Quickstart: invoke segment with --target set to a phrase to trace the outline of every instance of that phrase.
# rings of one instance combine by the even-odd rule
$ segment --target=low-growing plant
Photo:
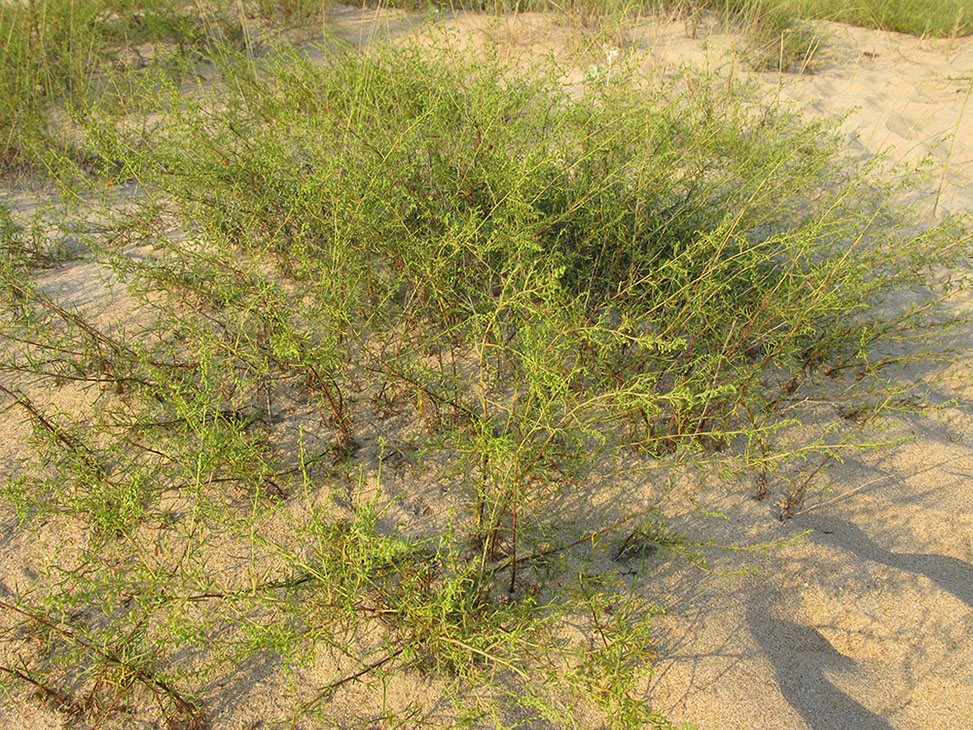
[[[922,36],[947,37],[967,36],[973,33],[973,9],[961,0],[866,0],[854,3],[847,3],[836,0],[773,0],[774,5],[787,12],[806,18],[818,18]]]
[[[270,56],[223,52],[214,62],[223,82],[189,95],[163,77],[151,80],[124,115],[89,113],[83,155],[106,174],[87,178],[88,201],[107,222],[86,238],[90,258],[124,286],[138,307],[118,326],[66,304],[34,282],[26,261],[3,264],[4,337],[15,347],[3,363],[5,398],[32,425],[34,447],[3,491],[26,529],[72,525],[82,545],[51,560],[50,577],[15,598],[3,633],[16,647],[45,632],[48,645],[24,666],[3,659],[0,672],[80,708],[95,723],[121,722],[126,697],[155,696],[157,719],[205,725],[218,681],[232,681],[232,669],[269,655],[285,667],[292,702],[281,722],[309,715],[341,725],[333,697],[353,685],[408,672],[432,678],[452,705],[444,718],[422,704],[382,708],[375,716],[471,726],[578,725],[584,711],[615,727],[665,726],[642,693],[652,654],[648,622],[654,610],[617,566],[660,552],[705,565],[704,552],[717,546],[668,527],[657,510],[671,490],[659,473],[751,471],[787,513],[807,487],[801,467],[868,444],[863,427],[903,402],[885,372],[887,343],[942,331],[936,305],[961,283],[935,274],[969,252],[970,237],[958,223],[919,232],[862,173],[838,161],[834,131],[749,102],[746,92],[691,75],[648,90],[621,73],[609,84],[596,77],[577,98],[563,93],[555,68],[538,66],[525,75],[494,60],[473,62],[453,52],[382,46],[367,53],[328,49],[322,66],[283,46]],[[850,413],[869,413],[850,429],[815,429],[816,415],[791,403],[844,376],[842,402]],[[38,393],[67,385],[91,388],[90,416],[58,412]],[[888,297],[905,287],[927,287],[922,303],[889,315]],[[109,186],[106,175],[139,191],[122,202]],[[314,679],[323,655],[331,656],[332,680]],[[639,487],[612,492],[618,472]],[[164,110],[151,127],[138,108]],[[594,508],[601,489],[615,497]],[[411,468],[404,486],[393,474]]]
[[[174,78],[184,78],[193,64],[226,46],[246,47],[252,16],[271,23],[307,22],[323,10],[322,0],[262,0],[244,3],[228,0],[202,3],[192,0],[33,0],[26,2],[7,2],[0,5],[0,172],[44,168],[48,156],[76,155],[71,118],[84,115],[92,105],[105,105],[104,86],[118,85],[123,74],[138,76],[145,67],[164,69]]]

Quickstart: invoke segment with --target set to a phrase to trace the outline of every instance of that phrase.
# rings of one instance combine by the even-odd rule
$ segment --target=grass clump
[[[694,27],[706,14],[731,28],[742,31],[745,38],[742,54],[746,61],[757,70],[779,70],[787,72],[802,72],[813,67],[813,60],[822,40],[805,21],[825,19],[870,28],[908,33],[922,37],[928,36],[950,38],[967,36],[973,33],[973,13],[968,3],[958,0],[871,0],[851,4],[837,0],[572,0],[568,2],[533,0],[463,2],[396,0],[388,5],[413,10],[420,10],[430,6],[445,9],[465,8],[495,13],[535,11],[554,11],[574,20],[584,27],[615,28],[642,14],[693,18]]]
[[[123,74],[138,79],[146,67],[163,67],[174,81],[191,77],[197,64],[229,48],[254,50],[254,34],[268,25],[306,24],[321,17],[330,5],[319,0],[257,0],[243,3],[226,0],[205,3],[157,0],[75,0],[69,3],[41,0],[27,3],[5,3],[0,10],[0,172],[46,169],[62,157],[79,155],[74,121],[84,116],[95,106],[110,107],[125,103],[114,97],[134,93],[133,86],[120,87]],[[945,0],[914,2],[859,4],[852,8],[822,0],[806,3],[777,0],[711,0],[697,2],[580,0],[566,4],[526,1],[514,3],[475,3],[463,6],[493,12],[555,10],[586,24],[604,26],[610,19],[617,32],[619,19],[643,12],[714,13],[725,22],[744,29],[748,39],[744,53],[756,69],[804,70],[810,65],[818,44],[816,36],[798,21],[805,18],[825,18],[924,35],[967,35],[973,27],[968,9]],[[391,2],[391,6],[414,10],[428,7],[429,3]],[[432,3],[455,10],[454,3]]]
[[[733,15],[764,27],[767,32],[783,26],[795,28],[798,20],[823,19],[847,23],[860,26],[907,33],[920,36],[951,37],[965,36],[973,32],[973,18],[969,4],[960,0],[867,0],[850,4],[839,0],[699,0],[688,3],[664,1],[661,5],[671,7],[702,7],[718,13]]]
[[[38,287],[24,258],[1,268],[7,314],[4,335],[17,349],[2,366],[21,383],[2,390],[33,428],[34,450],[3,490],[26,527],[74,529],[77,548],[52,561],[50,576],[12,602],[5,637],[37,649],[27,667],[2,664],[7,676],[39,688],[93,722],[125,722],[122,706],[201,728],[227,671],[271,657],[285,668],[292,702],[281,722],[312,714],[341,726],[345,719],[331,699],[360,682],[382,683],[402,673],[430,678],[451,702],[446,712],[418,699],[355,720],[508,727],[545,722],[559,726],[666,726],[641,694],[651,655],[648,606],[618,563],[668,550],[701,561],[703,548],[658,520],[668,472],[685,468],[708,474],[748,470],[772,485],[784,483],[793,464],[834,454],[858,436],[828,432],[790,443],[785,430],[807,426],[796,406],[785,420],[779,409],[821,381],[856,374],[841,398],[880,416],[897,390],[883,376],[883,348],[935,328],[936,268],[969,253],[969,237],[952,226],[912,234],[884,196],[837,163],[834,135],[691,76],[650,92],[630,81],[592,82],[578,99],[563,93],[553,68],[522,75],[493,61],[475,63],[451,53],[386,47],[364,54],[332,52],[323,68],[285,48],[261,60],[223,55],[219,94],[187,96],[164,78],[153,80],[124,117],[88,115],[85,150],[120,187],[138,190],[120,210],[92,203],[110,221],[86,239],[91,259],[126,286],[137,307],[121,330]],[[71,386],[92,391],[90,416],[58,412],[42,403],[43,389]],[[921,304],[891,316],[877,307],[908,285],[933,288]],[[630,476],[603,508],[593,506],[618,472]],[[141,106],[167,110],[151,129],[137,112]],[[783,510],[797,497],[786,489],[778,495]]]
[[[275,23],[306,20],[322,10],[320,0],[266,0],[243,4],[226,0],[202,4],[188,0],[32,0],[28,2],[6,2],[0,5],[0,172],[36,168],[54,147],[62,154],[72,151],[72,139],[64,121],[65,114],[82,114],[99,100],[108,76],[139,72],[149,65],[167,69],[174,79],[186,76],[192,63],[213,53],[224,45],[243,47],[250,15]]]
[[[957,37],[973,34],[973,18],[969,4],[961,0],[865,0],[851,4],[840,0],[574,0],[564,3],[557,3],[550,0],[516,0],[516,2],[478,2],[466,3],[434,2],[429,4],[450,8],[458,6],[498,12],[553,9],[568,13],[597,14],[616,14],[620,12],[666,12],[693,13],[705,10],[759,29],[764,35],[785,27],[794,31],[799,20],[823,19],[922,36]],[[426,5],[410,0],[392,5],[414,9]]]
[[[973,9],[968,2],[961,0],[866,0],[854,3],[847,3],[836,0],[774,0],[783,10],[799,17],[811,19],[824,19],[920,36],[949,37],[969,36],[973,32]]]

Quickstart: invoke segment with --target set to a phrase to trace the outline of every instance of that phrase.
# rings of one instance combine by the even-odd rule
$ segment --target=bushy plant
[[[827,457],[859,435],[827,432],[796,446],[781,434],[802,422],[799,408],[782,417],[782,403],[842,372],[856,373],[842,399],[878,415],[888,411],[896,386],[883,378],[883,343],[936,331],[936,297],[948,295],[934,271],[969,252],[970,238],[958,225],[913,233],[882,191],[837,160],[833,131],[748,102],[747,92],[690,75],[649,91],[623,76],[591,82],[579,97],[565,94],[552,67],[521,71],[444,52],[387,46],[364,54],[332,50],[321,66],[284,47],[259,60],[227,50],[217,60],[222,82],[189,97],[163,78],[153,79],[124,116],[89,114],[84,154],[111,182],[138,191],[120,207],[111,195],[92,205],[109,221],[87,239],[91,258],[127,288],[138,306],[120,333],[35,286],[25,260],[4,264],[5,337],[18,348],[2,366],[26,384],[1,389],[33,425],[35,449],[4,489],[26,526],[59,519],[81,527],[85,546],[54,562],[51,580],[11,607],[8,638],[41,627],[45,650],[27,670],[3,665],[8,675],[44,688],[79,712],[107,720],[131,693],[155,697],[159,713],[191,727],[205,723],[208,678],[269,653],[293,674],[292,717],[313,713],[335,720],[328,698],[352,683],[409,671],[434,677],[453,702],[450,721],[511,727],[535,719],[566,726],[587,709],[619,728],[663,724],[639,693],[651,653],[647,620],[653,612],[617,569],[617,562],[665,549],[702,562],[690,538],[666,527],[655,510],[668,488],[651,477],[690,466],[703,473],[750,469],[767,483],[801,460]],[[91,418],[56,412],[28,392],[26,381],[54,388],[69,383],[94,389]],[[634,504],[591,510],[599,483],[621,469],[646,481]],[[316,685],[303,673],[325,651],[341,657],[334,681]],[[921,303],[889,315],[887,296],[910,285],[932,287]],[[425,512],[415,486],[389,487],[394,469],[407,467],[440,504]],[[578,621],[600,638],[594,646],[570,632]],[[207,566],[230,555],[246,557],[219,573]],[[150,128],[139,108],[165,111]]]

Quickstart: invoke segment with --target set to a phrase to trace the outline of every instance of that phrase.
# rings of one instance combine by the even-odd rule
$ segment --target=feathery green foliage
[[[650,91],[620,74],[590,81],[579,96],[565,94],[552,67],[519,72],[494,60],[476,63],[453,52],[383,47],[364,53],[327,50],[321,65],[284,46],[261,58],[223,47],[212,59],[219,76],[190,95],[163,70],[149,74],[122,111],[88,111],[75,181],[100,225],[84,237],[89,259],[125,286],[137,307],[117,328],[67,304],[33,281],[38,261],[12,217],[3,219],[3,247],[17,253],[0,263],[6,340],[16,346],[1,367],[21,384],[0,387],[33,428],[33,450],[2,490],[26,529],[72,528],[78,549],[60,551],[30,594],[6,601],[5,638],[41,646],[29,667],[2,666],[7,678],[42,688],[64,711],[97,722],[125,722],[122,705],[185,727],[205,728],[217,681],[229,670],[271,655],[290,674],[285,721],[308,715],[345,725],[330,700],[355,682],[380,682],[396,673],[432,678],[451,701],[447,716],[432,719],[420,704],[386,709],[366,720],[473,726],[582,725],[592,716],[612,727],[665,726],[641,693],[652,655],[648,606],[621,565],[662,551],[705,565],[707,545],[666,526],[657,512],[672,473],[746,471],[785,483],[793,465],[864,445],[859,431],[822,433],[795,444],[786,432],[808,424],[790,401],[849,372],[842,401],[877,418],[899,401],[882,355],[891,342],[926,343],[941,326],[935,303],[961,282],[938,280],[935,270],[969,254],[970,236],[956,224],[921,231],[861,174],[837,161],[837,140],[826,125],[803,125],[789,112],[762,109],[724,83],[687,75]],[[90,416],[62,413],[40,401],[37,392],[68,385],[91,392]],[[594,509],[594,497],[613,472],[631,479],[631,500]],[[889,314],[887,296],[909,286],[930,288],[920,304]],[[311,670],[323,656],[334,657],[333,678],[323,683]],[[394,484],[403,468],[430,498]],[[800,489],[780,495],[785,513]]]

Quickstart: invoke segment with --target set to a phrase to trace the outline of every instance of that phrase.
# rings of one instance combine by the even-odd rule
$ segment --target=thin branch
[[[207,727],[207,722],[196,705],[185,698],[165,681],[139,666],[133,666],[113,653],[98,647],[80,636],[74,631],[0,599],[0,608],[8,610],[23,616],[54,631],[72,643],[97,656],[108,663],[120,667],[156,694],[162,694],[170,700],[179,712],[188,718],[195,730],[202,730]]]
[[[54,702],[58,709],[70,715],[76,715],[81,714],[82,710],[72,700],[56,690],[51,688],[23,672],[19,670],[6,666],[0,665],[0,672],[5,672],[33,686],[43,693],[45,697]]]
[[[404,649],[400,648],[395,651],[376,661],[364,667],[358,672],[335,681],[326,686],[303,708],[304,712],[308,712],[316,705],[328,697],[339,688],[348,683],[358,679],[367,674],[383,666],[403,653]]]

